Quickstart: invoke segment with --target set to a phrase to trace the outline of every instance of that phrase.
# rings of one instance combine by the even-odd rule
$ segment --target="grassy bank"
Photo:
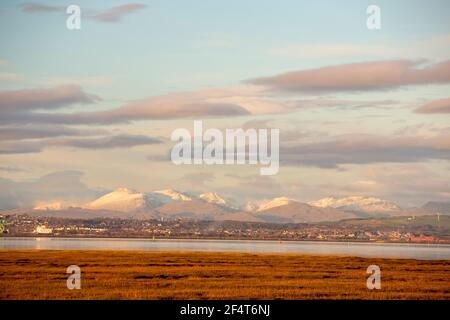
[[[400,259],[370,259],[354,257],[339,257],[284,254],[213,253],[199,252],[75,251],[0,250],[0,299],[450,299],[450,261],[423,261]],[[382,273],[382,290],[368,290],[366,286],[366,269],[371,264],[379,265]],[[68,290],[66,286],[66,268],[70,265],[78,265],[81,269],[81,290]]]

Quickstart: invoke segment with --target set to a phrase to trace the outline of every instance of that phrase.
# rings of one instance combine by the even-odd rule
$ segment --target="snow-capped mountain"
[[[226,203],[227,202],[216,193],[212,192],[208,192],[210,193],[205,193],[200,195],[199,198],[209,203],[217,204],[221,205],[225,205]]]
[[[296,201],[286,197],[278,197],[272,199],[260,201],[249,201],[243,206],[244,211],[249,212],[258,212],[270,209],[272,208],[284,206]]]
[[[160,205],[160,203],[152,203],[151,198],[145,194],[126,188],[118,188],[112,192],[105,195],[85,205],[85,208],[93,210],[110,210],[124,212],[129,212],[147,210]]]
[[[307,202],[309,205],[322,208],[329,207],[355,211],[360,211],[370,213],[375,213],[396,212],[401,211],[400,207],[394,203],[383,199],[373,197],[361,196],[351,196],[340,198],[330,197],[324,198],[314,201]]]
[[[258,205],[257,209],[254,211],[258,212],[267,210],[273,208],[287,205],[293,202],[294,201],[286,197],[278,197],[271,200],[265,201]]]
[[[162,190],[154,191],[154,193],[164,195],[168,197],[173,200],[178,201],[192,201],[192,199],[191,197],[187,195],[172,189],[166,189]]]
[[[188,219],[221,221],[226,220],[286,223],[305,223],[323,221],[335,221],[354,218],[414,214],[418,215],[428,211],[422,208],[418,208],[414,211],[403,210],[393,202],[373,197],[355,196],[342,198],[330,197],[306,203],[282,196],[264,201],[250,201],[244,206],[234,205],[234,200],[229,198],[226,200],[214,192],[206,192],[198,196],[169,189],[161,190],[145,193],[126,188],[119,188],[83,206],[69,205],[65,202],[45,202],[37,203],[33,210],[38,214],[54,215],[70,217],[113,217],[143,219],[176,219],[181,218]]]
[[[298,223],[324,221],[334,221],[343,219],[354,218],[357,216],[353,213],[333,208],[322,208],[316,207],[285,197],[279,197],[256,204],[247,203],[246,209],[252,209],[253,215],[262,218],[265,222],[287,223],[291,223],[293,222]]]

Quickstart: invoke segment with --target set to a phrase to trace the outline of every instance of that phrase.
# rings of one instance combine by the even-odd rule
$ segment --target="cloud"
[[[117,136],[97,138],[95,139],[69,139],[54,141],[52,145],[57,145],[80,148],[91,149],[100,149],[123,148],[127,148],[142,145],[147,145],[158,144],[162,142],[156,138],[139,135],[117,135]]]
[[[98,96],[86,93],[82,90],[80,86],[72,85],[68,85],[47,89],[27,89],[11,91],[0,91],[0,115],[5,113],[14,112],[43,109],[55,109],[78,103],[84,104],[93,103],[100,99]]]
[[[126,15],[136,12],[145,8],[146,8],[146,5],[137,3],[129,3],[131,4],[120,5],[94,15],[94,19],[97,21],[102,22],[118,22]]]
[[[345,164],[364,164],[390,162],[415,162],[424,161],[432,159],[439,159],[450,160],[450,136],[447,132],[432,137],[410,136],[399,136],[395,137],[376,135],[360,135],[352,134],[339,136],[323,141],[309,143],[284,145],[280,146],[280,158],[281,164],[294,165],[304,165],[315,166],[325,168],[336,168],[340,165]]]
[[[22,5],[22,11],[28,13],[50,12],[55,12],[62,11],[64,7],[59,6],[55,6],[42,4],[34,3],[26,3]]]
[[[450,98],[445,98],[447,99],[443,99],[432,101],[416,109],[415,111],[419,113],[425,113],[429,114],[436,113],[450,113]]]
[[[273,97],[263,89],[253,86],[240,86],[240,87],[209,89],[187,92],[174,93],[162,96],[155,97],[134,102],[115,110],[106,111],[99,114],[104,116],[116,113],[115,117],[119,119],[126,119],[130,117],[144,119],[167,119],[201,117],[227,117],[253,115],[280,114],[297,111],[302,108],[333,107],[338,107],[343,108],[347,107],[358,108],[390,105],[397,102],[391,100],[369,101],[320,99],[300,100],[285,100]]]
[[[19,208],[33,207],[36,203],[46,201],[66,201],[70,203],[83,203],[91,200],[97,197],[101,193],[87,187],[81,180],[83,173],[79,171],[62,171],[49,174],[34,180],[18,182],[12,180],[0,178],[0,210],[5,210]]]
[[[130,3],[103,10],[82,8],[82,11],[85,17],[92,19],[98,22],[107,23],[111,23],[120,22],[125,16],[143,9],[146,8],[146,5],[138,3]],[[56,12],[65,13],[66,7],[62,6],[58,6],[48,5],[36,3],[26,3],[21,6],[23,12],[28,13],[51,13]]]
[[[285,100],[273,97],[263,88],[256,86],[243,86],[201,90],[186,92],[179,92],[132,101],[120,107],[101,111],[66,113],[34,111],[40,109],[46,109],[50,111],[77,103],[94,103],[101,99],[97,96],[83,91],[80,86],[67,85],[46,89],[23,90],[13,91],[0,91],[0,124],[63,124],[67,125],[86,124],[103,124],[124,123],[141,120],[161,120],[191,118],[220,118],[253,115],[278,114],[296,111],[303,108],[322,107],[350,107],[354,108],[371,107],[392,104],[396,101],[358,101],[329,99],[301,100]]]
[[[43,143],[42,142],[38,142],[32,141],[34,142],[6,143],[0,143],[0,155],[18,154],[29,153],[36,153],[41,152],[44,147]]]
[[[137,120],[190,118],[195,117],[220,117],[239,116],[251,114],[248,110],[238,104],[221,99],[222,96],[213,90],[210,91],[172,94],[134,101],[118,108],[102,111],[89,112],[65,113],[33,112],[38,109],[55,109],[77,103],[93,103],[101,98],[94,95],[86,93],[78,86],[62,86],[49,89],[44,89],[9,91],[0,91],[0,123],[31,123],[35,124],[42,123],[69,124],[99,124],[122,123]]]
[[[96,113],[98,119],[106,121],[120,121],[121,116],[129,120],[146,119],[172,119],[179,118],[202,117],[206,116],[213,117],[237,116],[250,114],[249,112],[240,106],[235,104],[228,103],[196,101],[180,101],[168,99],[164,101],[158,101],[158,99],[151,99],[129,104],[121,108],[115,110]]]
[[[268,86],[274,89],[290,92],[327,92],[350,91],[383,90],[396,88],[409,85],[437,84],[442,83],[450,83],[450,60],[425,66],[421,63],[405,60],[392,60],[390,61],[382,61],[355,63],[330,66],[314,69],[295,71],[281,74],[276,76],[270,77],[257,78],[249,81],[249,83]]]
[[[48,147],[70,147],[86,149],[103,149],[126,148],[130,148],[136,146],[158,144],[162,142],[156,138],[139,135],[128,135],[124,134],[109,137],[89,138],[84,139],[76,138],[43,139],[37,140],[30,140],[7,142],[0,143],[0,154],[37,153]]]
[[[31,121],[39,123],[85,124],[103,124],[122,123],[139,120],[161,120],[198,117],[222,117],[246,115],[250,113],[241,107],[236,105],[219,103],[173,104],[167,104],[157,107],[158,104],[148,103],[131,104],[117,109],[95,112],[83,112],[71,114],[55,113],[35,113],[28,119],[24,117],[12,119],[12,121]]]
[[[58,115],[42,112],[35,112],[42,110],[53,110],[69,106],[75,104],[90,104],[100,100],[98,96],[84,92],[80,86],[72,85],[65,85],[52,88],[40,89],[26,89],[10,91],[0,91],[0,124],[25,123],[47,122],[52,123],[57,123],[60,118],[71,117],[69,114],[58,114],[61,116],[59,119]]]
[[[83,130],[71,128],[63,126],[55,125],[22,125],[24,126],[6,127],[0,127],[0,141],[14,140],[35,139],[63,136],[80,136],[93,135],[104,134],[107,132],[103,130]]]

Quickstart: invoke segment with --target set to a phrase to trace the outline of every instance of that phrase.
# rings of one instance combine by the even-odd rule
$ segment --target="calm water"
[[[241,252],[264,253],[294,253],[328,255],[347,255],[365,257],[396,258],[408,258],[428,260],[450,259],[450,245],[404,244],[355,243],[330,242],[278,241],[256,241],[226,240],[161,240],[139,239],[83,238],[16,238],[0,238],[0,249],[43,249],[62,250],[69,249],[100,250],[165,250]]]

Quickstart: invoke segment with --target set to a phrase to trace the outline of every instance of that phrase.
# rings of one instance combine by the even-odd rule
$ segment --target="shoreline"
[[[166,237],[154,238],[134,236],[126,237],[116,237],[98,236],[82,235],[78,236],[74,235],[70,236],[57,236],[35,235],[15,235],[11,236],[7,235],[2,235],[0,239],[34,238],[35,239],[40,238],[63,239],[107,239],[130,240],[143,240],[154,241],[169,240],[192,241],[238,241],[273,242],[295,242],[330,243],[336,243],[343,244],[341,243],[362,244],[376,244],[419,245],[423,245],[427,246],[431,245],[444,246],[450,246],[450,242],[446,241],[442,242],[438,241],[431,242],[417,242],[395,241],[378,241],[356,240],[328,240],[306,239],[259,239],[237,238],[200,237],[196,238],[190,237]]]
[[[450,246],[446,244],[422,244],[400,243],[343,242],[295,241],[249,240],[238,240],[184,239],[105,238],[93,237],[89,238],[69,237],[9,237],[0,239],[0,250],[4,251],[25,250],[46,250],[59,251],[76,250],[113,252],[118,251],[138,251],[196,252],[213,253],[228,252],[232,253],[271,254],[294,254],[324,256],[342,256],[381,259],[414,259],[420,261],[450,260]]]

